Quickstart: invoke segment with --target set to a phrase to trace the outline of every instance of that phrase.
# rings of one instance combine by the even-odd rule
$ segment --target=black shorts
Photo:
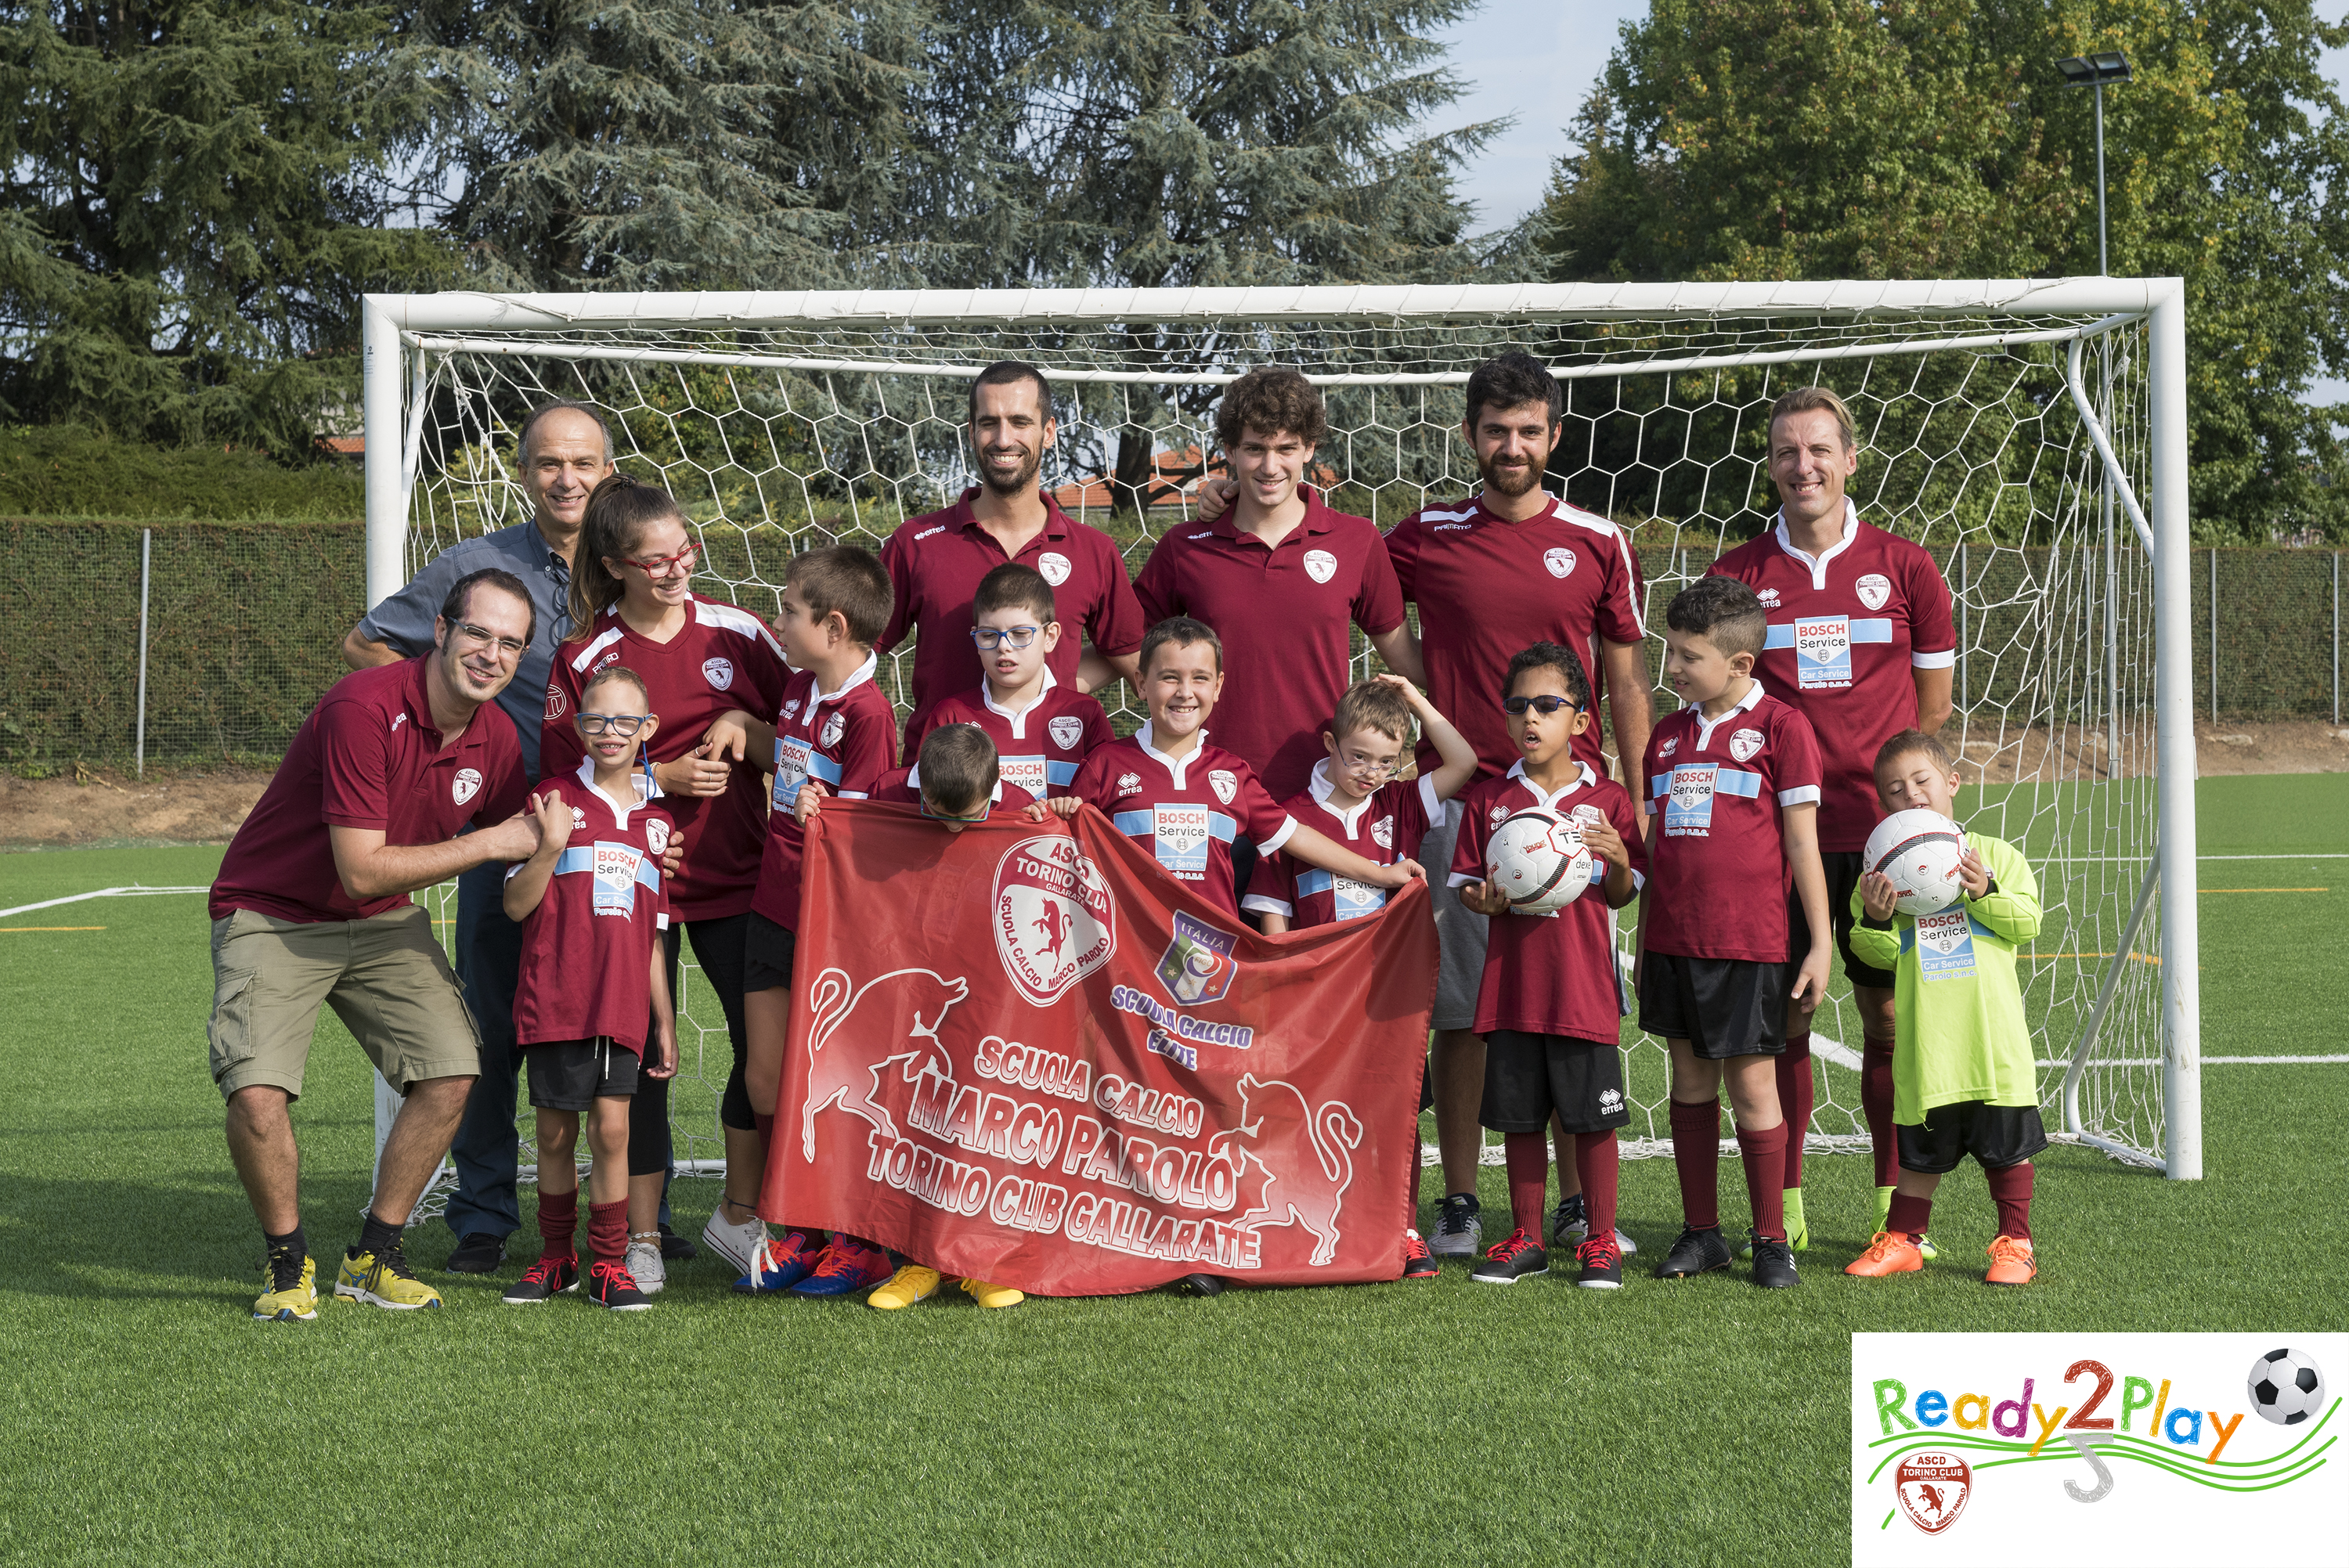
[[[1922,1125],[1896,1125],[1899,1168],[1920,1173],[1945,1174],[1954,1170],[1964,1155],[1971,1154],[1984,1170],[2002,1169],[2026,1161],[2046,1148],[2048,1140],[2037,1106],[1996,1106],[1974,1099],[1942,1105],[1929,1110]]]
[[[1496,1029],[1486,1036],[1485,1085],[1478,1119],[1485,1128],[1505,1133],[1533,1133],[1548,1129],[1554,1110],[1566,1132],[1594,1132],[1627,1126],[1630,1116],[1623,1084],[1620,1050],[1616,1044],[1551,1035]]]
[[[796,933],[752,911],[749,917],[745,944],[742,989],[745,994],[779,987],[789,991],[792,982]]]
[[[1746,960],[1702,958],[1650,952],[1644,955],[1640,988],[1640,1027],[1651,1035],[1688,1041],[1697,1057],[1717,1060],[1752,1055],[1776,1057],[1785,1050],[1784,1023],[1791,981],[1790,965]]]
[[[1849,937],[1854,924],[1852,900],[1861,874],[1863,857],[1862,851],[1821,851],[1834,943],[1842,958],[1847,977],[1853,985],[1889,990],[1895,988],[1895,974],[1862,964],[1855,956]],[[1796,969],[1807,954],[1813,939],[1797,892],[1790,889],[1788,900],[1789,966]]]
[[[534,1043],[523,1047],[527,1076],[529,1103],[536,1108],[576,1112],[589,1110],[596,1098],[628,1099],[634,1096],[639,1077],[639,1054],[605,1036],[578,1040]]]

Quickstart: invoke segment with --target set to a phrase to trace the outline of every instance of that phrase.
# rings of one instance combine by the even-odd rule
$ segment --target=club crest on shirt
[[[822,746],[828,749],[836,747],[839,743],[844,731],[844,715],[836,710],[828,717],[823,727],[821,741]]]
[[[1081,720],[1074,716],[1065,716],[1050,719],[1047,730],[1054,743],[1063,749],[1072,749],[1082,738],[1083,728]]]
[[[559,685],[551,683],[548,687],[544,718],[551,720],[560,718],[567,709],[567,696]]]
[[[1573,551],[1564,547],[1554,547],[1546,552],[1543,558],[1544,563],[1550,574],[1561,580],[1567,578],[1577,565],[1577,559]]]
[[[1128,772],[1121,775],[1117,779],[1116,786],[1118,795],[1122,797],[1140,792],[1143,784],[1136,773]]]
[[[1888,577],[1879,573],[1868,573],[1858,578],[1855,585],[1858,597],[1869,610],[1881,609],[1889,600],[1892,587]]]
[[[460,805],[467,803],[477,794],[482,784],[482,776],[479,770],[470,768],[458,770],[452,782],[452,795],[455,802]]]
[[[734,676],[734,667],[730,660],[721,657],[712,657],[702,664],[702,672],[712,687],[722,691],[730,688]]]
[[[1373,841],[1382,849],[1392,851],[1393,844],[1393,828],[1392,817],[1381,817],[1371,824],[1371,834]]]
[[[1303,554],[1302,563],[1308,574],[1318,583],[1327,583],[1332,579],[1337,569],[1337,558],[1328,551],[1311,550]]]
[[[1575,806],[1569,814],[1577,821],[1596,826],[1605,821],[1605,815],[1599,807],[1589,803],[1582,803]]]
[[[1764,748],[1765,738],[1762,731],[1751,727],[1739,729],[1732,736],[1729,748],[1731,754],[1735,760],[1743,762],[1752,758]]]
[[[1219,800],[1227,805],[1233,801],[1237,794],[1237,781],[1236,774],[1227,769],[1214,769],[1208,775],[1209,785]]]
[[[669,831],[667,823],[657,817],[646,821],[645,830],[647,843],[652,854],[657,857],[665,853],[668,842]]]
[[[1756,589],[1756,596],[1765,610],[1779,608],[1780,597],[1778,591],[1774,587],[1765,587]]]
[[[1039,556],[1036,569],[1051,586],[1058,587],[1065,583],[1071,573],[1072,566],[1069,558],[1060,552],[1048,551]]]

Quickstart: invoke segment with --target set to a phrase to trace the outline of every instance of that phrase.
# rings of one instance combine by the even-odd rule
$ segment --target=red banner
[[[1439,953],[1425,885],[1413,883],[1376,916],[1272,938],[1206,905],[1089,806],[1068,825],[999,816],[955,834],[905,805],[829,799],[808,838],[789,1047],[761,1210],[777,1222],[856,1233],[936,1268],[1049,1295],[1146,1291],[1195,1272],[1268,1285],[1396,1279],[1412,1213],[1418,1098]]]

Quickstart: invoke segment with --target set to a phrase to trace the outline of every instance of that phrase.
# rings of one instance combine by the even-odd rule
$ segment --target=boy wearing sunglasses
[[[1471,1274],[1476,1282],[1506,1284],[1549,1269],[1541,1240],[1552,1120],[1571,1136],[1588,1230],[1576,1248],[1579,1286],[1619,1289],[1622,1258],[1615,1227],[1619,1179],[1618,1130],[1630,1120],[1619,1047],[1624,1004],[1616,966],[1613,912],[1634,899],[1645,875],[1647,852],[1630,793],[1575,755],[1576,739],[1591,725],[1592,693],[1579,656],[1560,645],[1542,641],[1519,651],[1509,663],[1501,705],[1515,758],[1505,774],[1478,782],[1466,792],[1449,878],[1464,906],[1491,920],[1473,1028],[1487,1042],[1481,1125],[1503,1133],[1514,1233],[1489,1248]],[[1575,820],[1591,854],[1589,889],[1565,908],[1539,916],[1518,913],[1485,876],[1489,838],[1512,814],[1544,807]]]
[[[536,1304],[578,1288],[576,1145],[584,1113],[594,1162],[590,1181],[588,1300],[609,1310],[641,1311],[652,1304],[626,1264],[633,1206],[638,1232],[655,1232],[667,1151],[631,1162],[630,1107],[640,1076],[665,1080],[677,1070],[674,1021],[661,942],[669,913],[660,861],[676,827],[648,769],[637,770],[643,748],[657,727],[643,678],[623,665],[597,671],[582,691],[574,723],[586,752],[574,776],[545,779],[529,802],[543,834],[537,852],[508,872],[502,903],[507,916],[522,925],[523,945],[513,1024],[536,1116],[541,1256],[503,1295],[509,1304]]]
[[[928,734],[946,725],[976,725],[991,740],[999,761],[999,779],[1014,806],[1068,793],[1084,756],[1115,738],[1100,702],[1057,680],[1049,665],[1061,637],[1051,585],[1039,571],[1024,563],[1008,562],[988,571],[975,592],[971,636],[984,676],[981,686],[946,699],[912,723],[909,746],[918,748]]]

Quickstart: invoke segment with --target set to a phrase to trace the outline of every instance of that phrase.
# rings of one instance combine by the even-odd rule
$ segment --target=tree
[[[1656,0],[1646,22],[1629,26],[1576,125],[1579,150],[1562,160],[1539,222],[1559,278],[2004,277],[2088,273],[2096,270],[2092,108],[2089,95],[2063,87],[2054,59],[2117,46],[2129,52],[2137,79],[2106,92],[2112,269],[2121,275],[2179,275],[2188,282],[2192,505],[2199,534],[2264,541],[2272,530],[2314,523],[2339,537],[2349,529],[2349,469],[2328,414],[2300,401],[2318,369],[2349,367],[2349,296],[2331,269],[2344,242],[2349,135],[2316,55],[2349,41],[2349,28],[2319,22],[2310,0],[2119,0],[2091,12],[2076,0],[1988,6],[1977,0]]]

